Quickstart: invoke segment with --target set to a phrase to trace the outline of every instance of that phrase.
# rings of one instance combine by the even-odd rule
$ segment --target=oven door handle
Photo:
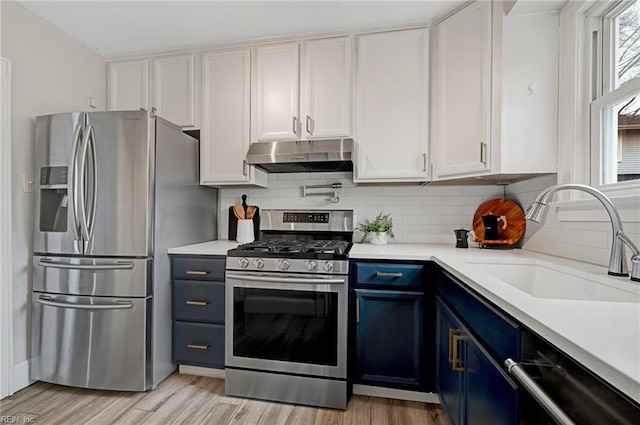
[[[277,283],[287,283],[310,284],[345,284],[345,278],[301,278],[297,277],[295,278],[283,276],[281,277],[259,276],[247,275],[241,275],[226,273],[226,278],[233,279],[258,282]]]

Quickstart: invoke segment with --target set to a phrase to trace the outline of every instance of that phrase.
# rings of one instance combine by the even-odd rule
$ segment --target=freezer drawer
[[[152,259],[124,259],[73,257],[34,256],[34,276],[33,280],[34,291],[51,293],[98,296],[145,297],[151,295],[152,287],[150,280],[152,273]]]
[[[69,386],[99,389],[134,391],[144,391],[151,387],[152,382],[150,339],[151,298],[124,298],[67,296],[34,292],[32,296],[33,317],[32,328],[32,352],[33,366],[31,372],[32,379]]]

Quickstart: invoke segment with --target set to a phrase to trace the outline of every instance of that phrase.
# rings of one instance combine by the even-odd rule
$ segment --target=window
[[[593,85],[591,108],[591,136],[592,142],[591,185],[602,188],[621,188],[631,185],[635,187],[640,181],[640,0],[622,0],[599,17],[600,51],[598,37],[594,38],[593,61],[597,71],[592,73]]]

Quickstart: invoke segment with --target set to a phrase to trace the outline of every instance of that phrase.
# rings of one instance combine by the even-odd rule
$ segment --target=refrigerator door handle
[[[69,193],[68,195],[70,207],[72,224],[74,239],[80,241],[81,237],[79,229],[77,203],[78,194],[77,179],[77,166],[78,168],[77,159],[79,146],[81,145],[81,136],[82,125],[78,124],[74,131],[71,152],[69,162],[69,171],[68,175],[69,185]]]
[[[113,304],[92,305],[82,304],[78,304],[65,302],[51,301],[51,298],[46,296],[41,296],[35,300],[41,304],[48,306],[62,308],[66,308],[82,310],[117,310],[132,309],[134,305],[130,302],[124,301],[117,301]]]
[[[42,259],[38,263],[39,266],[47,268],[67,269],[78,270],[134,270],[134,263],[127,263],[123,262],[111,264],[90,264],[86,265],[55,262],[51,260]]]
[[[90,241],[90,237],[87,214],[87,194],[86,192],[88,183],[86,173],[87,161],[89,146],[89,142],[92,132],[92,126],[88,125],[85,128],[84,134],[81,145],[81,154],[79,158],[79,194],[80,200],[79,205],[80,227],[82,238],[86,242]]]
[[[88,230],[89,240],[92,240],[94,235],[97,201],[97,175],[98,177],[97,168],[97,156],[94,127],[90,125],[89,128],[89,142],[90,144],[89,149],[91,161],[90,188],[91,186],[91,200],[90,211],[88,221]]]

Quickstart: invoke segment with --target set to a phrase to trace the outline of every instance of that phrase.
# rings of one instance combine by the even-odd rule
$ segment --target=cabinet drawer
[[[423,265],[405,264],[371,263],[356,263],[355,267],[356,279],[355,281],[356,285],[398,286],[403,287],[420,287],[423,283]]]
[[[181,257],[172,257],[172,275],[173,279],[185,279],[208,280],[224,281],[225,271],[225,257],[215,258]]]
[[[173,308],[175,320],[203,322],[224,323],[225,315],[225,286],[224,282],[191,281],[184,280],[175,280],[173,284]]]
[[[510,357],[515,359],[519,358],[520,337],[520,330],[519,326],[481,298],[464,288],[447,272],[443,272],[438,280],[437,287],[437,292],[454,311],[499,360],[503,360]]]
[[[173,349],[173,360],[175,363],[199,366],[223,368],[225,356],[224,343],[225,332],[224,325],[194,323],[174,322]]]

